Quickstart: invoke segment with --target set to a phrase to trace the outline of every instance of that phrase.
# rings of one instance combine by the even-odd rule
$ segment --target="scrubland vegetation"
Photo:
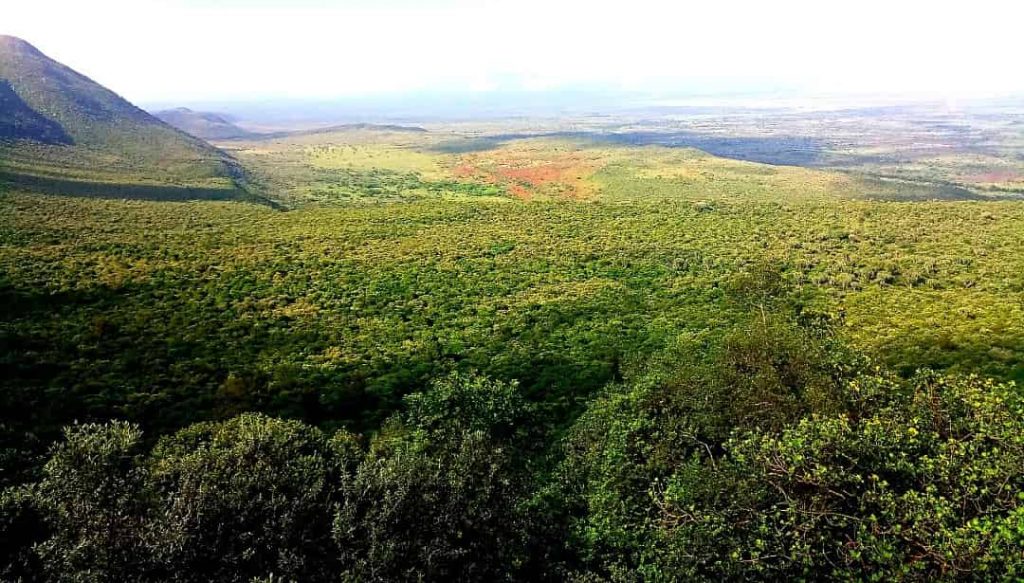
[[[1013,579],[1024,575],[1024,407],[1016,382],[1024,380],[1024,255],[1019,253],[1024,211],[1018,200],[945,200],[945,186],[822,169],[774,166],[718,158],[693,149],[621,145],[587,137],[504,138],[354,129],[223,143],[252,176],[252,200],[160,202],[98,191],[95,197],[53,196],[15,182],[0,197],[0,373],[3,487],[0,535],[5,578],[15,580],[307,581],[500,580],[644,581],[758,579]]]

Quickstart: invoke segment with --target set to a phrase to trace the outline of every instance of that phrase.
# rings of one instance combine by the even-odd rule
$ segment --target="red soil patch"
[[[596,169],[596,164],[579,152],[519,151],[501,150],[487,153],[487,157],[477,154],[464,156],[452,171],[456,177],[477,179],[490,183],[505,185],[510,193],[518,198],[528,199],[537,194],[578,199],[587,198],[592,192],[592,185],[586,180]]]

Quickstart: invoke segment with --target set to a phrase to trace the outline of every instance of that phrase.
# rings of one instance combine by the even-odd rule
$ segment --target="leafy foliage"
[[[521,507],[528,491],[527,438],[517,426],[527,421],[531,410],[514,386],[479,377],[454,375],[437,381],[427,393],[409,396],[407,411],[391,421],[364,456],[356,438],[342,431],[331,437],[302,423],[246,414],[222,422],[197,424],[162,439],[147,453],[142,449],[138,427],[118,422],[70,427],[54,450],[38,485],[3,492],[3,537],[35,532],[39,541],[19,540],[5,557],[7,573],[29,573],[36,560],[46,565],[51,579],[75,581],[111,580],[240,581],[270,577],[286,580],[329,581],[340,575],[352,580],[507,579],[521,557],[527,518]]]
[[[840,408],[808,406],[775,425],[732,416],[709,403],[705,412],[690,397],[651,372],[609,388],[578,421],[563,444],[561,468],[552,474],[530,464],[533,438],[522,430],[532,410],[513,386],[475,376],[454,375],[438,380],[428,392],[407,397],[405,411],[388,422],[364,455],[352,435],[341,432],[330,438],[304,424],[245,414],[222,423],[200,423],[161,440],[148,454],[141,449],[138,428],[122,423],[74,426],[54,449],[40,483],[3,492],[3,536],[35,534],[7,548],[5,572],[34,580],[33,565],[45,564],[52,580],[407,580],[525,580],[574,578],[589,580],[851,579],[869,573],[882,579],[919,580],[1016,577],[1024,566],[1024,440],[1024,401],[1016,386],[981,379],[924,374],[907,381],[876,370],[842,382],[846,399]],[[687,400],[687,417],[678,415],[680,400]],[[735,391],[759,391],[738,381]],[[567,530],[546,521],[566,521]]]
[[[38,563],[46,566],[48,579],[74,581],[139,580],[184,581],[247,581],[256,576],[274,575],[291,580],[328,580],[337,567],[331,533],[331,512],[343,492],[358,455],[350,436],[340,433],[331,439],[303,424],[248,414],[217,424],[198,424],[162,439],[149,453],[144,450],[138,428],[121,422],[70,427],[54,450],[39,483],[29,488],[11,489],[3,494],[4,508],[11,511],[9,522],[2,524],[5,537],[35,533],[37,537],[14,541],[6,570],[30,580],[41,575],[31,569]]]
[[[89,424],[69,427],[65,430],[64,441],[55,446],[43,473],[35,498],[45,517],[51,536],[37,548],[40,558],[53,579],[72,581],[100,581],[136,579],[146,570],[145,558],[155,542],[146,520],[145,510],[149,502],[145,470],[142,464],[141,434],[137,427],[120,422],[104,425]]]
[[[774,429],[738,424],[726,441],[716,442],[685,426],[665,402],[676,398],[650,385],[617,390],[596,403],[575,429],[563,474],[568,485],[566,499],[579,515],[574,530],[583,572],[593,576],[642,580],[801,579],[850,580],[869,574],[883,581],[1017,577],[1024,566],[1021,482],[1024,457],[1020,435],[1024,425],[1021,395],[1015,386],[977,379],[924,375],[907,382],[877,373],[859,376],[845,385],[849,401],[842,412],[809,413]]]
[[[428,392],[407,397],[408,412],[385,428],[358,469],[350,495],[336,518],[335,533],[350,580],[415,580],[492,581],[508,579],[521,555],[526,519],[520,507],[529,486],[522,456],[524,444],[516,436],[516,425],[526,420],[529,409],[513,386],[477,377],[450,376],[433,385]]]
[[[707,462],[697,473],[692,467],[671,477],[656,501],[667,551],[662,556],[668,572],[727,577],[851,579],[870,572],[875,578],[920,580],[1019,577],[1024,567],[1024,502],[1021,479],[1024,462],[1021,395],[1015,387],[972,378],[953,379],[926,375],[904,385],[882,375],[859,378],[848,387],[856,400],[850,414],[808,417],[779,433],[751,433],[733,438],[716,467]],[[713,493],[697,479],[728,486]]]
[[[293,580],[325,580],[331,568],[330,513],[351,464],[344,449],[338,449],[319,431],[294,421],[281,421],[247,413],[222,423],[197,424],[161,440],[151,454],[150,480],[160,500],[159,525],[161,532],[160,561],[171,569],[173,580],[194,581],[247,581],[253,577],[274,574]],[[339,445],[344,445],[345,435],[338,435]]]

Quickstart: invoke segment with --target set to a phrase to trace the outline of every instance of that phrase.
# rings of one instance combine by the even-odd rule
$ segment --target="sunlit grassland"
[[[300,160],[316,168],[366,170],[384,170],[402,173],[416,173],[429,181],[448,177],[441,167],[444,157],[425,151],[438,139],[418,132],[377,131],[353,129],[319,132],[301,133],[275,138],[256,140],[233,140],[218,143],[225,149],[236,151],[244,156],[277,156],[283,159]]]
[[[342,144],[342,145],[308,146],[305,153],[314,167],[333,169],[346,168],[365,170],[380,169],[403,173],[417,173],[425,179],[432,180],[448,178],[449,174],[441,167],[442,157],[428,154],[408,148],[383,145]]]
[[[700,201],[803,201],[842,198],[854,198],[858,193],[856,181],[845,174],[788,166],[773,166],[713,157],[696,150],[648,147],[629,149],[630,155],[617,157],[615,161],[603,167],[594,178],[603,200],[633,200],[646,198]]]
[[[253,173],[263,193],[289,206],[320,205],[408,201],[420,198],[440,199],[469,197],[473,198],[503,196],[504,192],[500,185],[486,184],[474,181],[457,181],[447,167],[450,158],[430,151],[431,138],[423,138],[417,133],[395,132],[337,131],[250,142],[226,142],[222,144],[240,158]]]

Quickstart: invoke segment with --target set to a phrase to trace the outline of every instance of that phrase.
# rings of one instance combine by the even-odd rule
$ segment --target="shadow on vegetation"
[[[83,306],[96,305],[101,301],[103,292],[72,291],[49,293],[15,287],[0,271],[0,378],[3,386],[0,392],[0,449],[11,451],[24,450],[29,457],[42,453],[46,441],[57,436],[61,426],[76,418],[85,419],[82,413],[84,409],[82,396],[68,392],[59,399],[47,398],[49,382],[66,374],[70,366],[66,363],[47,362],[45,355],[57,349],[51,340],[40,333],[19,329],[17,321],[41,322],[59,315],[65,315]]]
[[[638,131],[633,132],[586,135],[591,139],[632,146],[655,145],[670,147],[692,147],[716,156],[761,163],[780,165],[811,166],[824,163],[827,145],[824,141],[815,138],[796,136],[764,137],[737,137],[710,135],[684,131],[664,132]]]
[[[925,369],[936,370],[944,373],[973,374],[1014,382],[1020,385],[1024,382],[1024,333],[1016,330],[1006,330],[996,334],[957,334],[938,329],[929,333],[906,333],[895,336],[888,344],[889,349],[879,355],[882,361],[905,378],[910,378],[920,370]]]
[[[67,292],[45,293],[17,288],[0,272],[0,321],[9,321],[28,316],[37,312],[51,313],[63,306],[96,301],[94,297],[85,298],[81,291]]]
[[[57,145],[69,145],[73,143],[72,138],[59,123],[42,115],[30,107],[13,89],[8,81],[0,80],[0,139],[17,140],[33,140],[44,144]]]
[[[993,197],[982,196],[964,188],[951,183],[939,182],[912,181],[864,175],[858,177],[861,185],[862,197],[868,199],[879,200],[918,201],[940,200],[945,201],[965,201],[970,200],[979,201],[992,200]]]
[[[795,136],[773,137],[735,137],[711,135],[684,131],[663,132],[647,131],[621,132],[580,132],[525,133],[501,134],[493,136],[445,141],[430,149],[436,153],[455,154],[478,152],[497,148],[511,141],[542,137],[585,140],[597,143],[636,146],[655,145],[669,147],[693,147],[716,156],[761,163],[781,165],[811,166],[824,164],[828,147],[825,141],[813,138]]]
[[[268,205],[276,209],[281,208],[277,203],[239,188],[218,188],[159,185],[81,181],[12,173],[0,172],[0,184],[6,183],[7,187],[28,190],[36,193],[59,196],[105,199],[120,199],[154,201],[188,201],[197,200],[220,201],[241,201]]]
[[[504,134],[506,135],[472,138],[465,138],[443,141],[427,149],[430,152],[442,154],[463,154],[487,151],[498,148],[510,141],[517,139],[524,139],[534,137],[541,137],[549,135],[554,137],[554,134]]]

